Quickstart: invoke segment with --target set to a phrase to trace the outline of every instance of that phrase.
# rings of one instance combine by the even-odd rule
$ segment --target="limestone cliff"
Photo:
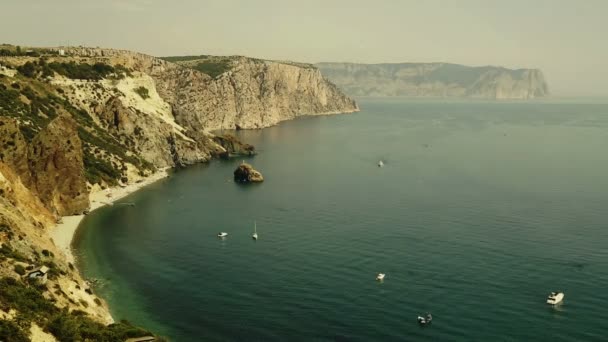
[[[233,57],[222,60],[227,70],[214,78],[190,68],[174,69],[167,73],[154,75],[159,85],[159,91],[173,105],[176,121],[185,127],[195,129],[203,127],[208,130],[244,128],[245,129],[267,127],[303,115],[322,115],[358,111],[357,104],[345,95],[333,84],[324,78],[318,68],[308,65],[261,60],[243,57]]]
[[[537,69],[521,69],[513,70],[494,66],[474,67],[445,63],[411,63],[377,64],[333,63],[320,63],[316,65],[331,81],[335,83],[348,94],[354,96],[420,96],[443,97],[461,97],[491,99],[529,99],[546,96],[549,92],[543,73]]]

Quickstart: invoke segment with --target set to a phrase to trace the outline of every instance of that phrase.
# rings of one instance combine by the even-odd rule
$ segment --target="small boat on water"
[[[228,236],[228,233],[226,232],[219,232],[217,236],[221,238],[224,238]]]
[[[383,167],[384,165],[383,161],[381,159],[378,163],[378,167]]]
[[[385,277],[385,274],[383,273],[379,273],[376,278],[377,281],[383,281]]]
[[[426,313],[426,315],[424,316],[418,316],[417,320],[420,325],[426,325],[431,323],[432,321],[432,316],[430,313]]]
[[[253,232],[252,237],[255,241],[256,240],[258,239],[257,228],[256,223],[254,220],[254,234]]]
[[[564,293],[560,292],[551,292],[547,299],[547,304],[554,305],[558,304],[562,301],[564,297]]]

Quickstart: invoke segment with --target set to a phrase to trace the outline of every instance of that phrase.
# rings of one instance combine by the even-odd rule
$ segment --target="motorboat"
[[[228,233],[226,232],[219,232],[217,236],[221,238],[227,237],[228,235]]]
[[[420,325],[426,325],[431,323],[432,321],[432,315],[429,313],[427,313],[423,316],[418,316],[417,320]]]
[[[551,292],[547,299],[547,304],[554,305],[558,304],[562,301],[564,297],[564,293],[560,292]]]
[[[379,273],[376,278],[376,280],[381,281],[383,281],[385,277],[385,274],[383,273]]]
[[[254,234],[253,232],[252,237],[255,241],[256,240],[258,239],[257,228],[256,222],[254,220]]]
[[[383,161],[381,159],[378,163],[378,167],[383,167],[384,165]]]

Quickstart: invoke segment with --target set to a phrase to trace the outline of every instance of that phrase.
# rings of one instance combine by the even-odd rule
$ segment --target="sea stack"
[[[261,173],[253,168],[252,165],[248,164],[243,161],[237,168],[234,172],[234,178],[235,182],[240,183],[254,183],[263,182],[264,179]]]

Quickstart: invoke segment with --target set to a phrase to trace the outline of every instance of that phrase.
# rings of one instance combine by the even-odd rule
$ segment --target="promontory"
[[[489,66],[474,67],[448,63],[394,63],[372,64],[342,63],[320,63],[316,65],[323,73],[328,78],[351,96],[394,96],[417,97],[452,97],[490,99],[530,99],[547,96],[550,92],[541,69],[508,69],[503,67]]]

